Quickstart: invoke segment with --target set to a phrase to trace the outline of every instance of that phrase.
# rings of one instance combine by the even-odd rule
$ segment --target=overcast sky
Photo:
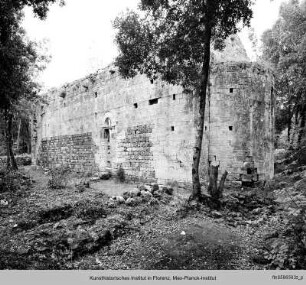
[[[64,7],[52,6],[49,12],[47,20],[41,21],[33,17],[31,10],[27,9],[24,22],[24,26],[30,39],[40,41],[44,39],[48,39],[48,50],[52,58],[46,69],[41,75],[40,79],[46,88],[55,87],[82,77],[94,71],[111,63],[114,59],[117,53],[117,49],[114,43],[114,32],[111,22],[118,14],[126,9],[136,9],[139,0],[112,0],[108,1],[98,0],[65,0],[66,4]],[[271,27],[276,20],[278,15],[279,5],[284,0],[255,0],[254,13],[252,24],[259,39],[263,31]],[[251,52],[247,40],[247,30],[241,36],[246,47],[249,53]]]

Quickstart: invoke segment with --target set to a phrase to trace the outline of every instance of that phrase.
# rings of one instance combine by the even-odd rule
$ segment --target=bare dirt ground
[[[0,205],[0,269],[149,269],[263,269],[268,262],[260,254],[263,237],[271,232],[275,207],[270,202],[265,204],[264,198],[247,200],[251,194],[237,194],[234,198],[239,202],[232,202],[231,207],[220,211],[213,211],[204,205],[188,206],[185,201],[189,194],[188,189],[174,187],[173,194],[164,192],[160,189],[158,194],[135,199],[134,203],[129,204],[111,200],[112,196],[125,195],[124,192],[138,191],[135,184],[118,183],[111,180],[90,182],[90,188],[78,189],[72,182],[65,189],[49,189],[48,184],[49,176],[42,171],[32,169],[28,166],[24,171],[28,179],[32,180],[31,185],[23,185],[18,191],[0,193],[0,200],[7,202]]]

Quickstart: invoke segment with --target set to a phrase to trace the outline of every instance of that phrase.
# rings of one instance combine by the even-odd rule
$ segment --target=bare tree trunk
[[[219,195],[217,195],[218,189],[217,185],[218,177],[218,171],[219,165],[215,166],[214,165],[210,165],[209,170],[209,183],[207,191],[214,199],[218,197],[215,197]]]
[[[291,129],[292,125],[292,118],[291,109],[291,105],[289,105],[288,116],[288,122],[287,120],[288,126],[287,141],[290,142]]]
[[[229,172],[225,171],[222,176],[220,182],[219,186],[218,191],[220,194],[220,198],[223,196],[224,184],[227,177],[228,173]]]
[[[219,200],[223,195],[223,191],[226,178],[228,174],[228,173],[226,170],[223,174],[220,181],[219,186],[218,185],[218,175],[219,165],[215,166],[214,165],[210,165],[209,172],[209,179],[208,192],[211,196],[213,200]]]
[[[199,109],[199,115],[196,135],[195,142],[193,157],[192,170],[192,177],[193,187],[192,198],[198,200],[201,193],[201,189],[199,173],[199,166],[201,155],[204,125],[205,111],[208,81],[209,77],[210,55],[211,31],[211,29],[209,21],[209,17],[207,16],[208,20],[206,22],[206,30],[204,33],[204,57],[202,69],[202,76],[199,91],[200,104]]]
[[[18,125],[17,136],[16,143],[17,148],[16,150],[18,154],[20,150],[20,137],[21,127],[22,121],[20,117]]]
[[[306,110],[305,106],[302,110],[300,126],[299,130],[298,137],[297,147],[299,148],[301,144],[302,139],[304,134],[306,115]]]
[[[6,137],[7,153],[7,167],[8,169],[17,170],[18,168],[14,155],[13,150],[13,144],[12,129],[13,119],[13,115],[10,110],[6,109],[5,112],[6,133]]]

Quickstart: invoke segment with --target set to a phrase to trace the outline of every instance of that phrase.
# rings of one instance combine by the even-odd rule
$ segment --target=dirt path
[[[236,231],[223,225],[216,224],[211,220],[201,217],[201,222],[198,217],[189,217],[178,221],[174,219],[168,221],[163,219],[154,219],[150,222],[136,229],[134,233],[120,238],[110,245],[110,248],[105,248],[93,256],[88,256],[79,261],[75,262],[74,266],[80,269],[125,269],[160,270],[206,270],[229,269],[238,269],[243,266],[248,266],[241,256],[245,250],[241,246],[241,239]]]

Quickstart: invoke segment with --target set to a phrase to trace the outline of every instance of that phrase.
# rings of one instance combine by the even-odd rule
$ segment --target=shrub
[[[265,258],[272,261],[269,266],[272,269],[306,269],[306,207],[303,206],[298,209],[290,209],[288,215],[281,226],[281,237],[276,239],[272,242],[270,251],[265,253]]]
[[[125,182],[126,178],[125,176],[125,172],[123,168],[120,166],[117,171],[117,179],[121,182]]]
[[[48,187],[52,189],[61,189],[66,187],[70,178],[71,170],[68,166],[61,166],[59,167],[51,168],[50,173],[51,176],[48,182]]]
[[[82,193],[85,189],[86,188],[90,188],[90,181],[89,177],[92,176],[92,172],[83,172],[79,175],[78,180],[79,181],[75,184],[76,188],[78,188]]]
[[[22,174],[17,171],[14,171],[3,169],[1,170],[0,171],[0,192],[15,191],[19,189],[22,183]]]
[[[100,177],[101,180],[108,180],[112,177],[112,173],[110,172],[106,173],[103,173]]]

